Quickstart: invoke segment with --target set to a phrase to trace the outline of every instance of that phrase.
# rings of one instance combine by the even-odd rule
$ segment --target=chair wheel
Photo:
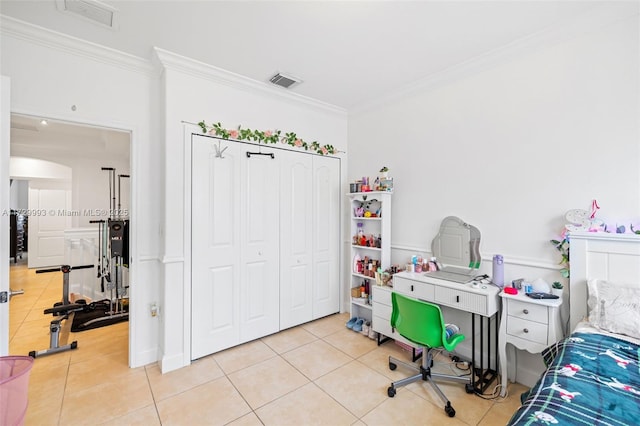
[[[474,393],[474,388],[473,384],[468,383],[466,384],[465,385],[465,392],[468,394]]]
[[[396,393],[396,389],[392,386],[390,386],[387,390],[388,396],[392,398],[394,397]]]
[[[389,369],[393,371],[394,370],[397,368],[397,365],[393,363],[390,362],[389,365]]]
[[[456,413],[455,410],[451,405],[446,405],[444,409],[446,414],[450,417],[454,417]]]

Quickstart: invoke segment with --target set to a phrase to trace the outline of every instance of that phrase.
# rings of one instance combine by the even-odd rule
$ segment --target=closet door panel
[[[231,142],[222,142],[222,148],[226,147],[223,158],[217,157],[214,140],[204,137],[194,137],[192,145],[192,335],[192,360],[239,343],[239,303],[240,251],[238,234],[240,230],[240,201],[239,197],[241,150]]]
[[[242,198],[240,215],[242,227],[240,234],[242,251],[241,306],[240,340],[244,342],[279,331],[279,163],[278,152],[262,148],[263,153],[274,152],[275,159],[265,155],[253,155],[243,158],[241,190]],[[257,147],[243,146],[244,152],[257,152]]]
[[[288,328],[312,320],[312,218],[312,156],[291,152],[282,152],[280,196],[281,214],[280,251],[281,255],[280,266],[281,275],[280,284],[280,329]]]
[[[339,243],[340,229],[339,225],[340,191],[340,163],[339,159],[328,157],[313,156],[313,257],[313,319],[339,312],[339,255],[340,247]]]

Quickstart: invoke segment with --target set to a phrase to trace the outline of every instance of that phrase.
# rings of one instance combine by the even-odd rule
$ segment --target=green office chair
[[[392,307],[391,326],[402,336],[417,346],[423,348],[422,355],[422,362],[420,366],[412,363],[406,363],[389,356],[389,369],[396,370],[398,363],[419,373],[415,375],[392,383],[388,390],[388,397],[394,397],[396,393],[396,388],[419,380],[428,381],[436,392],[445,403],[444,412],[450,417],[455,417],[455,411],[448,399],[433,380],[435,378],[448,380],[463,383],[470,383],[470,377],[464,377],[432,373],[433,360],[432,349],[443,348],[448,351],[453,351],[458,344],[466,337],[460,333],[447,338],[442,313],[439,306],[392,292]]]

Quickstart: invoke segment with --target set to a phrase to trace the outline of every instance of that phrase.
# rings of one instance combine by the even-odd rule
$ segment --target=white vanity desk
[[[473,386],[477,392],[483,393],[496,375],[497,367],[497,361],[496,357],[498,350],[497,331],[498,324],[497,317],[492,351],[491,329],[489,329],[485,340],[483,322],[483,318],[490,324],[490,318],[498,312],[500,305],[498,296],[500,289],[492,284],[483,284],[475,287],[470,284],[463,284],[436,278],[429,277],[427,273],[400,272],[393,276],[393,289],[374,286],[373,301],[373,322],[374,330],[389,337],[397,338],[390,326],[391,307],[390,298],[390,290],[407,296],[470,313],[472,314],[472,328],[471,332],[472,350],[472,363],[480,376]],[[475,315],[480,315],[480,339],[477,343],[475,337]],[[480,362],[476,364],[475,353],[476,344],[479,343]],[[491,355],[493,351],[494,368],[491,368]],[[486,348],[483,346],[487,339]],[[487,354],[486,365],[484,358]]]

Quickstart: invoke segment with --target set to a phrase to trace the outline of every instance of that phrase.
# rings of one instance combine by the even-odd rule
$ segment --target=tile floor
[[[336,314],[197,360],[187,367],[162,375],[156,364],[133,369],[128,367],[128,322],[68,335],[71,340],[78,340],[78,349],[36,359],[30,378],[26,425],[211,425],[215,424],[258,425],[504,425],[519,405],[519,394],[526,389],[518,384],[510,385],[507,399],[488,400],[466,394],[461,384],[443,383],[441,387],[451,400],[458,414],[453,418],[447,417],[437,396],[424,383],[415,383],[400,389],[394,398],[389,398],[385,392],[391,381],[411,374],[400,367],[394,371],[388,369],[388,355],[406,358],[410,355],[391,341],[377,347],[376,342],[345,328],[348,314]],[[43,310],[61,298],[61,273],[37,274],[18,264],[11,269],[11,288],[24,288],[25,294],[12,299],[10,317],[10,354],[21,354],[45,348],[49,345],[48,327],[51,317],[43,315]],[[438,363],[439,368],[451,368],[445,363]]]

